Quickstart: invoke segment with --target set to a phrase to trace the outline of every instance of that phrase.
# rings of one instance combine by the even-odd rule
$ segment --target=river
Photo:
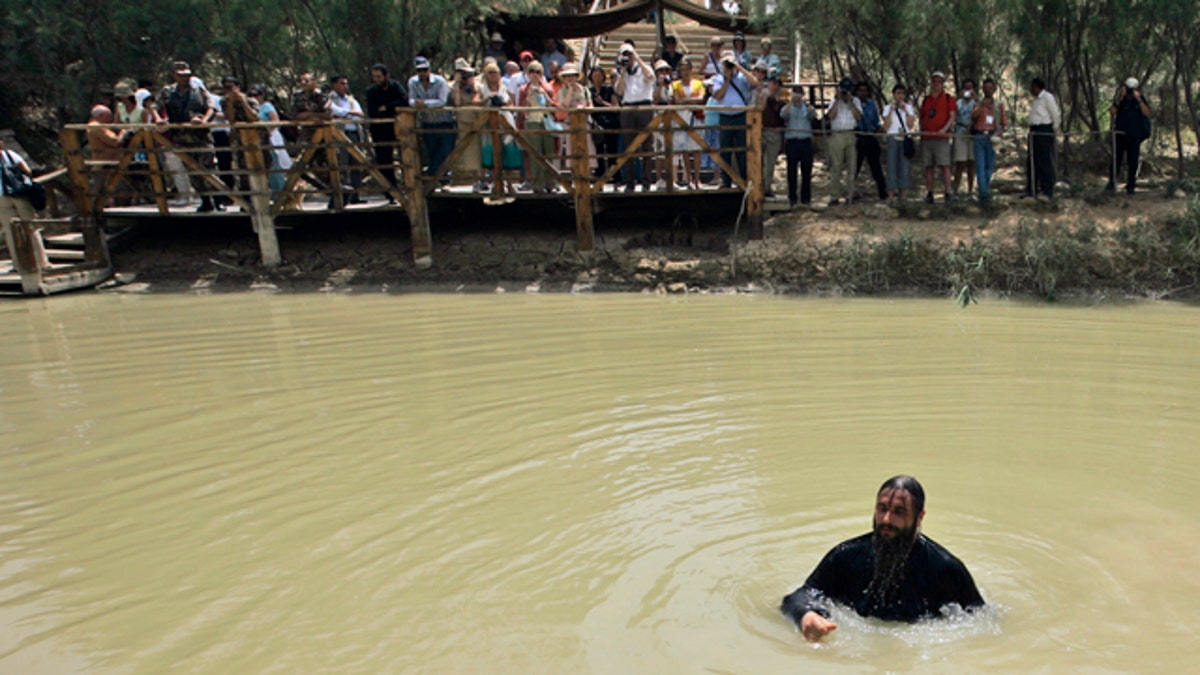
[[[0,673],[310,672],[717,673],[923,671],[1187,671],[1200,661],[1200,522],[1195,512],[1200,471],[1200,309],[1164,303],[1087,307],[988,301],[962,310],[949,301],[550,295],[81,295],[0,303],[6,337],[0,387]],[[868,531],[874,492],[884,479],[901,471],[919,477],[928,493],[924,531],[966,562],[990,607],[974,617],[909,625],[886,624],[839,613],[839,629],[822,645],[807,645],[777,608],[835,542]]]

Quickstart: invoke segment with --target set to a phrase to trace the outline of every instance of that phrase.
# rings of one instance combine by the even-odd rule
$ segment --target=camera
[[[628,66],[631,60],[629,56],[625,55],[620,55],[616,62],[618,66],[623,67]]]
[[[731,58],[726,58],[722,60],[723,66],[727,68],[732,68],[736,66],[736,62]]]
[[[502,107],[504,104],[504,99],[499,95],[492,95],[488,100],[488,104],[493,107]]]

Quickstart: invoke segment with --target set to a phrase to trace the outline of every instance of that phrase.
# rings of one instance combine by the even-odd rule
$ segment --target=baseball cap
[[[414,66],[416,70],[430,69],[430,64],[427,58],[422,56],[415,57]]]
[[[941,71],[934,71],[929,79],[939,78],[945,81],[945,74]]]
[[[172,73],[180,75],[191,75],[191,70],[189,64],[184,61],[175,61],[172,65]]]
[[[1138,88],[1139,84],[1140,84],[1137,78],[1131,77],[1125,81],[1126,88],[1130,89],[1134,89]]]

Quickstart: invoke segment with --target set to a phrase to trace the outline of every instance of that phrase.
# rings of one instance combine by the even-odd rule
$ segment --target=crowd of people
[[[106,125],[171,123],[170,141],[202,166],[212,166],[231,191],[235,189],[236,138],[230,138],[231,121],[336,121],[351,145],[373,153],[375,165],[394,184],[396,137],[392,120],[400,109],[415,109],[422,131],[423,171],[445,185],[471,180],[479,192],[491,191],[495,165],[520,176],[510,190],[549,193],[560,190],[554,166],[565,168],[569,144],[564,128],[571,110],[588,108],[594,175],[607,175],[621,152],[637,152],[612,178],[613,190],[701,189],[706,184],[729,188],[747,178],[747,109],[761,110],[763,191],[773,198],[776,162],[783,154],[789,204],[811,204],[813,168],[819,142],[828,170],[829,205],[856,201],[856,177],[866,163],[879,200],[903,200],[912,189],[913,163],[924,178],[924,201],[933,203],[938,187],[946,203],[955,200],[965,177],[966,192],[984,203],[992,198],[991,179],[995,171],[994,139],[1010,132],[1013,121],[993,79],[961,79],[953,96],[942,72],[932,72],[924,99],[913,102],[903,84],[893,87],[886,102],[876,100],[872,84],[843,79],[828,102],[808,101],[804,86],[785,84],[770,38],[762,38],[758,56],[749,51],[744,34],[734,34],[730,50],[721,36],[714,36],[702,57],[687,56],[670,34],[655,58],[645,58],[631,39],[622,43],[611,66],[594,65],[585,74],[557,39],[546,38],[540,54],[493,34],[477,69],[465,58],[455,60],[452,74],[440,75],[426,56],[415,57],[409,78],[394,78],[385,64],[374,64],[364,106],[355,98],[347,75],[336,74],[322,82],[310,72],[301,73],[283,115],[262,85],[251,85],[244,94],[237,77],[221,77],[219,91],[210,91],[182,60],[171,66],[172,83],[155,94],[147,81],[116,84],[112,98],[92,108],[88,139],[94,159],[118,158],[132,130],[116,131]],[[1057,101],[1040,79],[1031,81],[1026,194],[1053,196],[1055,185],[1055,137],[1063,122]],[[1111,190],[1123,162],[1129,170],[1125,190],[1134,191],[1141,142],[1148,134],[1150,111],[1135,79],[1128,80],[1113,105],[1116,134]],[[311,140],[315,125],[273,128],[264,139],[272,193],[279,193],[296,150]],[[174,153],[166,153],[165,166],[174,178],[178,204],[192,203],[198,193],[200,212],[222,209],[229,200],[214,192]],[[508,122],[495,149],[491,132],[474,136],[467,148],[454,154],[457,138],[474,125],[480,108],[516,108],[500,114]],[[358,202],[365,170],[344,147],[338,147],[346,203]],[[658,110],[674,106],[683,123],[668,133],[644,133]],[[720,155],[721,163],[703,150],[699,139]],[[529,157],[523,149],[553,160],[548,162]]]

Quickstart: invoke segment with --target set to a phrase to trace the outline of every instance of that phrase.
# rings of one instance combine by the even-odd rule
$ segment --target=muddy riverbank
[[[757,290],[785,293],[971,295],[980,293],[1027,294],[1047,298],[1081,294],[1156,297],[1194,296],[1200,279],[1200,207],[1192,196],[1158,190],[1130,197],[1082,196],[1052,203],[1004,198],[991,210],[969,201],[949,205],[909,203],[898,209],[876,202],[783,212],[768,219],[762,241],[747,241],[744,228],[735,236],[734,214],[716,214],[711,220],[683,218],[664,223],[621,217],[597,222],[597,249],[587,256],[576,251],[571,218],[546,218],[534,224],[495,221],[441,222],[434,225],[433,267],[414,266],[404,223],[363,221],[332,228],[312,223],[279,232],[285,263],[272,270],[258,264],[257,242],[246,224],[210,223],[140,228],[115,247],[113,257],[121,283],[107,289],[126,292],[167,291],[313,291],[406,292],[425,290],[490,292],[507,291],[719,292]]]

